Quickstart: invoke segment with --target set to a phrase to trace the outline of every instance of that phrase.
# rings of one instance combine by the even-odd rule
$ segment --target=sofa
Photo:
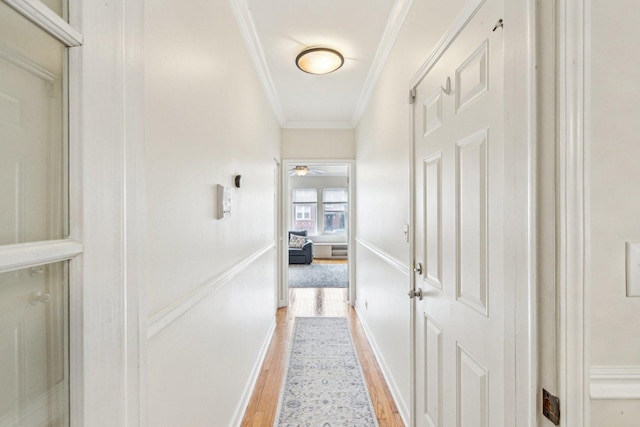
[[[288,242],[290,242],[292,234],[305,237],[305,242],[302,247],[298,248],[289,246],[289,264],[311,264],[313,259],[313,242],[307,238],[306,239],[307,233],[306,229],[301,231],[289,231],[288,236]]]

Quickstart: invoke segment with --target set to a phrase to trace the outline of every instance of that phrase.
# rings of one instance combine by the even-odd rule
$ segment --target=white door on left
[[[0,1],[0,249],[15,248],[19,250],[27,244],[33,247],[66,237],[67,223],[67,197],[66,144],[64,130],[66,47],[51,36],[4,3]],[[0,270],[0,426],[39,426],[60,427],[69,425],[69,393],[68,286],[67,261],[46,264],[35,258],[22,267]]]

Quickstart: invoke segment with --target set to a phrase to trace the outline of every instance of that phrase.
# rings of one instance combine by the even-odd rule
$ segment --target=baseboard
[[[366,336],[372,348],[375,357],[379,365],[386,382],[405,426],[409,426],[409,409],[401,396],[400,390],[385,361],[366,321],[360,312],[360,307],[357,300],[355,309]]]
[[[640,366],[592,366],[590,374],[590,389],[591,399],[596,400],[640,400]]]
[[[248,381],[243,390],[242,396],[235,412],[233,419],[232,426],[240,427],[245,413],[251,398],[254,389],[260,376],[261,370],[263,364],[276,329],[276,320],[274,316],[263,344],[258,357],[255,363]]]

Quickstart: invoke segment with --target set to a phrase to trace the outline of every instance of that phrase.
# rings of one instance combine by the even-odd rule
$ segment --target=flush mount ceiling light
[[[321,47],[314,47],[303,50],[296,58],[296,64],[299,69],[307,73],[314,74],[325,74],[330,73],[340,68],[344,63],[344,56],[337,51],[332,49]]]
[[[308,173],[308,169],[307,166],[296,166],[294,169],[294,173],[298,176],[303,176],[307,174]]]

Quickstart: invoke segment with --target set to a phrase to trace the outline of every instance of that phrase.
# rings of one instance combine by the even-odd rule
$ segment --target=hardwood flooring
[[[290,290],[290,307],[278,309],[276,316],[277,327],[244,417],[241,427],[272,427],[277,407],[281,384],[284,376],[286,358],[293,326],[295,316],[328,316],[347,317],[353,336],[354,342],[380,427],[404,427],[402,420],[354,309],[349,306],[347,300],[347,290],[338,288],[299,288]]]
[[[313,263],[320,264],[346,264],[348,263],[347,259],[315,259],[314,258]]]

